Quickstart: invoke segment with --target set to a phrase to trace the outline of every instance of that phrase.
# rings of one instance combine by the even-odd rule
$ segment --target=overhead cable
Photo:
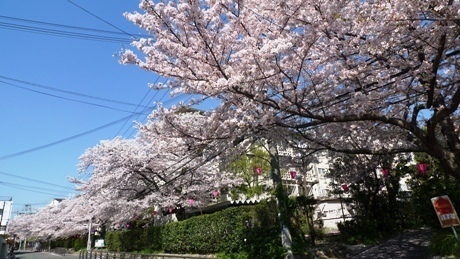
[[[1,174],[5,175],[22,179],[30,181],[39,183],[44,184],[61,188],[70,188],[64,186],[55,184],[34,179],[21,176],[14,174],[4,172],[0,171],[0,175]]]
[[[85,104],[95,106],[109,109],[123,112],[128,113],[132,113],[131,111],[120,109],[117,108],[104,105],[93,103],[88,102],[74,99],[68,98],[61,96],[51,94],[44,92],[39,91],[31,89],[17,85],[13,84],[0,80],[0,84],[1,83],[15,87],[30,91],[45,95],[61,99],[71,101]]]
[[[53,87],[43,85],[35,83],[30,82],[23,80],[0,75],[0,78],[5,80],[12,81],[24,84],[31,86],[37,87],[50,90],[64,93],[81,97],[92,99],[124,105],[137,107],[140,105],[111,99],[99,97],[94,96],[85,94],[72,91],[60,89]],[[142,106],[140,107],[147,108],[147,106]]]
[[[80,9],[96,18],[101,21],[116,29],[125,34],[134,38],[136,38],[136,37],[120,28],[109,22],[105,20],[97,15],[82,7],[75,3],[70,0],[68,0],[68,2]]]
[[[14,153],[2,156],[0,156],[0,160],[4,160],[9,159],[16,157],[36,151],[43,149],[63,143],[80,137],[100,130],[114,125],[122,122],[127,119],[136,115],[136,114],[143,113],[151,109],[150,107],[138,112],[136,112],[130,115],[109,123],[103,125],[93,129],[74,135],[63,139],[30,149]]]
[[[0,22],[0,28],[34,33],[80,39],[119,43],[131,43],[136,37],[131,33],[124,31],[113,25],[117,30],[121,30],[121,32],[82,27],[45,22],[12,17],[0,15],[0,20],[6,20],[6,22]],[[152,37],[148,35],[138,34],[137,37]]]

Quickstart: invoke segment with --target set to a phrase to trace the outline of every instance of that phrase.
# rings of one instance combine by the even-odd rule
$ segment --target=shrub
[[[78,251],[83,248],[85,247],[85,243],[84,245],[81,238],[77,238],[74,243],[73,247],[74,251]]]
[[[456,239],[454,235],[450,229],[443,229],[436,231],[433,235],[431,240],[430,247],[435,255],[442,256],[456,256],[456,257],[460,256],[460,242]]]
[[[253,206],[235,207],[211,214],[193,217],[183,221],[173,222],[160,227],[137,228],[128,230],[108,232],[105,237],[108,250],[129,252],[136,251],[163,251],[167,253],[187,254],[218,254],[223,258],[280,258],[285,251],[281,246],[280,229],[280,223],[277,216],[276,203],[268,203]]]

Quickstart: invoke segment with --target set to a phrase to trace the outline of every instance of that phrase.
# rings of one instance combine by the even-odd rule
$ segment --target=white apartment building
[[[310,163],[303,168],[297,167],[295,165],[286,170],[289,172],[282,174],[283,182],[287,187],[288,195],[294,197],[303,195],[311,197],[318,201],[315,207],[314,217],[313,219],[318,227],[323,228],[326,233],[334,232],[338,232],[337,223],[342,222],[347,219],[351,218],[352,213],[350,208],[347,207],[343,199],[349,197],[346,195],[340,196],[332,194],[331,179],[327,176],[332,160],[327,151],[316,154],[315,162]],[[292,151],[280,151],[280,156],[293,156]],[[291,171],[295,171],[296,173],[295,178],[292,178]]]
[[[0,235],[4,235],[8,233],[8,224],[11,218],[12,212],[13,201],[12,197],[10,197],[0,196]]]

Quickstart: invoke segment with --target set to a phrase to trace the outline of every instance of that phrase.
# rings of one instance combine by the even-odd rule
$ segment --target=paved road
[[[15,258],[18,259],[78,259],[78,255],[70,254],[68,254],[64,256],[56,254],[45,252],[40,252],[20,251],[15,251]]]
[[[370,248],[354,256],[353,258],[360,259],[365,259],[370,258],[374,259],[381,258],[408,258],[408,259],[412,258],[416,259],[431,258],[429,246],[429,242],[431,234],[431,231],[427,229],[417,230],[411,231],[401,234],[396,237],[389,240],[384,243]]]
[[[427,229],[423,229],[405,232],[379,245],[368,248],[360,249],[358,249],[362,252],[352,253],[351,258],[360,259],[370,259],[368,258],[377,259],[382,258],[386,259],[391,258],[396,258],[419,259],[432,258],[429,247],[429,242],[431,234],[431,231]],[[69,254],[64,256],[45,252],[16,251],[16,259],[78,259],[78,254]],[[348,255],[343,258],[350,258]]]

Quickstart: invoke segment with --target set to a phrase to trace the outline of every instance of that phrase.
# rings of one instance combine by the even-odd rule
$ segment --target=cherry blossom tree
[[[169,214],[169,208],[177,209],[206,206],[213,196],[213,192],[227,189],[240,184],[240,180],[223,166],[221,156],[231,150],[221,148],[226,139],[217,140],[215,133],[221,136],[225,133],[217,127],[214,131],[201,131],[200,128],[208,124],[211,117],[205,117],[202,113],[189,111],[179,113],[160,108],[158,112],[152,114],[147,124],[138,124],[139,134],[133,139],[118,138],[102,141],[94,147],[88,149],[80,158],[80,177],[69,179],[77,185],[80,194],[73,199],[65,200],[57,205],[45,207],[35,214],[13,219],[11,232],[23,237],[55,238],[87,233],[89,219],[96,224],[110,226],[119,226],[130,220],[143,217],[150,218],[152,208]]]
[[[236,120],[255,133],[262,131],[287,137],[294,135],[317,146],[340,152],[378,154],[405,152],[425,152],[440,160],[446,171],[460,180],[460,141],[458,135],[458,107],[460,100],[458,58],[460,53],[459,26],[459,4],[452,0],[396,1],[343,1],[335,0],[311,1],[295,0],[281,1],[181,0],[157,2],[142,0],[140,6],[142,13],[126,13],[127,18],[147,31],[153,37],[136,40],[133,45],[137,50],[125,50],[121,60],[124,64],[133,64],[171,79],[167,84],[158,84],[153,87],[174,89],[174,93],[198,94],[208,98],[218,98],[222,103],[214,112],[234,126]]]
[[[15,234],[19,240],[25,240],[30,238],[49,239],[53,239],[61,237],[66,237],[77,234],[82,234],[86,233],[88,229],[87,220],[89,216],[88,209],[83,206],[82,200],[77,197],[73,199],[65,200],[56,205],[49,205],[39,209],[35,214],[26,214],[15,217],[11,222],[9,226],[9,232]],[[74,207],[76,203],[79,204],[79,209]]]
[[[220,162],[221,148],[215,147],[221,145],[220,141],[209,142],[207,134],[218,134],[222,131],[217,128],[211,133],[200,129],[208,123],[209,119],[198,112],[185,112],[170,114],[164,109],[160,108],[163,112],[153,114],[147,124],[143,125],[139,124],[139,135],[134,139],[118,139],[103,141],[95,147],[87,150],[81,157],[80,167],[82,172],[90,166],[91,172],[90,179],[81,186],[82,194],[88,200],[98,199],[93,203],[99,205],[97,218],[112,220],[116,212],[121,217],[117,220],[127,219],[135,213],[139,214],[144,209],[156,206],[165,211],[178,207],[204,206],[208,203],[213,191],[230,187],[240,182],[231,173],[221,169]],[[105,209],[101,210],[101,204],[107,205]]]

